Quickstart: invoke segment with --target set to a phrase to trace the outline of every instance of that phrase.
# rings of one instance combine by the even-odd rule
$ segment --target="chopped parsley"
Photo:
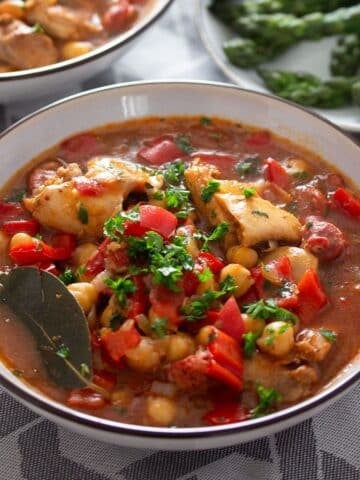
[[[35,33],[39,33],[44,34],[45,32],[45,31],[41,24],[39,23],[35,23],[32,28],[34,32]]]
[[[299,182],[303,182],[307,180],[309,177],[309,173],[305,171],[297,171],[292,174],[292,177]]]
[[[171,185],[179,185],[184,178],[184,173],[186,168],[185,163],[180,160],[176,160],[168,164],[163,172],[163,175],[166,182]]]
[[[201,192],[201,199],[206,203],[208,203],[216,192],[218,191],[221,183],[215,180],[210,180],[207,185],[207,186],[202,189]]]
[[[164,196],[166,207],[171,210],[178,210],[175,214],[178,218],[182,219],[186,219],[191,211],[195,210],[194,209],[190,202],[190,191],[180,187],[175,186],[171,186],[165,190]]]
[[[58,278],[66,285],[73,284],[71,283],[76,283],[78,280],[78,275],[69,268],[66,268],[63,273],[60,274]]]
[[[255,333],[255,332],[250,331],[244,334],[243,335],[243,347],[244,353],[246,358],[252,358],[256,350],[256,342],[260,335],[259,333]]]
[[[256,194],[256,190],[254,188],[250,187],[247,187],[243,189],[243,193],[245,197],[245,198],[249,198],[255,195]]]
[[[232,276],[228,275],[221,283],[220,281],[220,288],[224,295],[228,294],[232,294],[236,289],[238,287],[236,287],[234,278]]]
[[[252,418],[257,418],[262,416],[268,413],[275,407],[277,403],[281,401],[282,397],[278,391],[273,388],[267,388],[260,384],[257,383],[256,390],[258,397],[258,403],[256,407],[251,411]]]
[[[88,211],[86,207],[81,203],[80,204],[78,210],[78,218],[83,225],[88,224],[89,218]]]
[[[159,338],[164,338],[167,333],[168,323],[168,319],[166,318],[158,318],[152,323],[151,328],[152,332]]]
[[[178,148],[187,154],[191,154],[195,149],[192,145],[189,136],[185,135],[177,135],[175,138],[175,142]]]
[[[242,160],[236,164],[235,168],[238,174],[243,178],[249,174],[253,174],[257,172],[258,164],[258,163],[260,159],[259,155],[255,154],[253,155],[248,155]]]
[[[121,307],[125,307],[127,302],[127,296],[135,292],[137,288],[133,281],[127,276],[121,277],[114,280],[110,278],[106,278],[103,282],[107,285],[112,289]]]
[[[65,359],[69,358],[70,354],[70,350],[66,345],[62,344],[58,349],[55,354],[61,358]]]
[[[139,221],[139,210],[136,206],[127,212],[120,212],[115,216],[108,219],[104,224],[103,232],[104,236],[108,237],[112,240],[118,241],[121,240],[124,232],[124,225],[127,220],[134,221]]]
[[[222,240],[221,239],[229,232],[229,224],[226,222],[222,222],[214,228],[212,232],[208,236],[205,234],[201,232],[196,233],[194,236],[196,239],[201,240],[204,242],[202,246],[202,250],[204,251],[208,251],[209,249],[209,242]]]
[[[204,116],[200,118],[200,124],[204,126],[208,126],[212,124],[212,122],[211,118]]]
[[[265,212],[258,210],[252,210],[251,214],[252,213],[254,215],[262,217],[269,218],[269,215]]]
[[[211,270],[208,268],[207,267],[204,271],[197,273],[197,278],[198,276],[199,281],[203,283],[212,278],[213,278],[213,274]]]
[[[243,307],[244,312],[254,318],[258,318],[266,320],[270,319],[274,319],[277,321],[290,322],[288,323],[294,324],[298,323],[298,317],[288,310],[280,307],[276,306],[274,301],[270,299],[268,300],[261,299],[261,300]]]
[[[337,339],[337,333],[334,331],[329,329],[321,328],[320,327],[319,331],[322,336],[330,343],[334,343]]]

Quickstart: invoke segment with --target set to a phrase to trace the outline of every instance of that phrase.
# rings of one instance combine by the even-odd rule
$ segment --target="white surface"
[[[230,80],[242,87],[261,92],[271,93],[263,84],[262,80],[254,71],[239,68],[231,64],[222,50],[222,45],[224,41],[236,36],[210,13],[207,8],[210,0],[196,0],[198,10],[196,15],[199,32],[206,48],[218,66]],[[335,38],[326,38],[316,42],[307,41],[293,47],[277,59],[264,65],[272,68],[299,71],[308,71],[325,79],[329,78],[329,67],[330,49],[335,43]],[[337,109],[314,109],[314,111],[341,127],[354,132],[360,132],[360,107],[350,106]]]
[[[218,116],[272,130],[296,142],[302,142],[322,155],[331,163],[338,166],[356,182],[360,182],[359,148],[339,130],[304,110],[270,96],[266,96],[225,85],[213,85],[201,83],[168,82],[168,83],[144,83],[110,87],[78,96],[55,104],[31,116],[0,136],[0,150],[3,154],[0,169],[0,185],[31,158],[71,134],[101,125],[145,116],[178,114]],[[308,408],[305,412],[298,412],[298,405],[272,415],[273,424],[265,426],[269,418],[242,422],[239,432],[231,433],[233,425],[218,427],[205,427],[194,430],[206,432],[228,431],[227,435],[212,437],[181,439],[176,438],[177,432],[193,432],[194,428],[170,430],[172,437],[168,439],[157,438],[156,444],[149,438],[140,435],[142,431],[162,433],[169,430],[149,427],[129,426],[132,436],[119,432],[115,434],[101,429],[101,425],[111,426],[115,423],[97,418],[95,427],[83,427],[77,422],[67,421],[44,410],[35,410],[63,425],[96,438],[118,444],[136,446],[144,448],[183,449],[211,448],[248,441],[274,432],[294,424],[325,408],[330,402],[325,398],[325,391],[299,404]],[[60,413],[70,413],[70,409],[45,398],[26,386],[0,364],[0,372],[10,383],[25,391],[34,398],[42,398],[45,403],[57,407]],[[356,374],[360,368],[360,360],[350,366],[327,388],[327,392],[333,391]],[[88,415],[77,412],[75,416],[80,419],[89,419]],[[259,425],[256,430],[245,430],[250,425]],[[320,399],[324,399],[320,405],[315,405]],[[292,417],[284,419],[291,411]]]

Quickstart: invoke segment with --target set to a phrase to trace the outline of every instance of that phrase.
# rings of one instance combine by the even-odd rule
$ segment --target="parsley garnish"
[[[191,143],[190,138],[186,135],[177,135],[175,138],[175,142],[178,148],[187,154],[190,154],[195,150]]]
[[[120,212],[115,216],[108,219],[104,224],[103,232],[104,236],[108,237],[113,240],[117,241],[121,240],[124,232],[124,225],[127,220],[134,221],[139,221],[139,210],[136,206],[127,212]]]
[[[32,28],[33,28],[34,33],[41,33],[41,34],[45,33],[45,31],[43,27],[42,27],[40,23],[35,23]]]
[[[275,304],[271,299],[267,300],[262,299],[254,303],[247,305],[243,307],[244,311],[252,317],[255,318],[260,318],[266,320],[270,319],[274,319],[277,321],[289,322],[293,324],[298,323],[298,317],[288,310],[277,306]]]
[[[204,241],[202,248],[202,250],[207,251],[209,250],[209,242],[222,240],[221,239],[228,233],[229,229],[229,224],[226,222],[222,222],[214,228],[214,229],[210,234],[209,236],[208,236],[201,232],[194,235],[194,237],[200,240]]]
[[[165,318],[157,318],[152,324],[150,329],[154,332],[157,337],[162,338],[166,336],[167,332],[168,320]]]
[[[80,203],[78,211],[78,218],[82,224],[88,224],[89,217],[87,208],[82,204]]]
[[[260,384],[257,383],[256,390],[258,397],[258,404],[251,412],[252,418],[257,418],[262,416],[268,413],[274,406],[275,408],[276,403],[280,402],[282,398],[281,394],[273,388],[267,388]]]
[[[252,213],[254,215],[260,216],[262,217],[269,218],[269,215],[265,212],[258,210],[252,210],[251,214]]]
[[[242,178],[249,174],[256,173],[257,171],[257,166],[260,159],[259,155],[255,154],[253,155],[248,155],[241,161],[236,164],[235,168],[237,172]]]
[[[137,288],[133,281],[127,276],[121,277],[114,280],[110,278],[105,279],[104,282],[107,285],[112,289],[121,307],[125,307],[127,300],[127,295],[134,293],[137,289]]]
[[[207,183],[209,184],[201,190],[201,199],[206,203],[208,203],[216,192],[218,191],[221,183],[215,180],[211,180]]]
[[[220,284],[221,291],[222,291],[224,295],[228,294],[232,294],[236,289],[238,287],[236,287],[234,278],[232,276],[228,275]]]
[[[259,333],[255,333],[255,332],[250,331],[244,334],[243,335],[243,347],[244,353],[246,358],[252,358],[256,350],[256,342],[260,335]]]
[[[200,124],[204,126],[208,126],[212,124],[212,120],[208,117],[204,116],[200,118]]]
[[[186,167],[184,163],[180,160],[176,160],[168,164],[165,169],[163,173],[165,181],[169,184],[174,185],[179,185],[183,179],[184,178],[184,174]]]
[[[320,327],[319,331],[322,336],[330,343],[334,343],[337,339],[337,333],[334,331],[329,329],[321,328]]]
[[[204,271],[197,273],[197,276],[200,282],[204,283],[205,282],[213,277],[213,275],[212,271],[208,268],[207,267]]]
[[[66,345],[62,344],[58,349],[56,352],[56,355],[64,359],[65,359],[69,358],[70,354],[70,350]]]
[[[249,198],[256,194],[256,190],[254,188],[250,187],[247,187],[243,189],[243,193],[245,197],[245,198]]]
[[[178,218],[186,219],[189,213],[194,209],[189,200],[190,195],[190,191],[183,188],[174,186],[171,186],[165,190],[165,202],[167,209],[178,210],[175,214]]]
[[[76,273],[71,270],[70,268],[66,268],[63,273],[60,274],[58,278],[66,285],[68,285],[74,283],[78,281],[78,277]]]

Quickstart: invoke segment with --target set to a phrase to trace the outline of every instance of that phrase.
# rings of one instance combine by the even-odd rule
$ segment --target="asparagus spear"
[[[265,45],[261,44],[257,44],[254,40],[245,38],[235,38],[228,41],[224,42],[223,47],[224,51],[231,63],[242,68],[247,68],[256,66],[274,58],[282,52],[281,48],[271,44]]]
[[[360,35],[349,35],[347,36],[343,36],[339,38],[337,44],[331,53],[331,59],[330,70],[333,75],[337,75],[350,76],[355,75],[360,67]]]
[[[209,8],[217,17],[226,23],[230,24],[235,21],[239,16],[257,13],[264,14],[275,13],[288,13],[300,16],[315,12],[328,12],[342,7],[346,7],[357,3],[356,0],[245,0],[241,2],[232,0],[213,0]]]
[[[311,74],[278,70],[259,69],[258,72],[264,81],[267,87],[274,93],[281,97],[301,104],[307,106],[323,108],[337,108],[345,105],[351,102],[353,94],[356,100],[359,87],[355,87],[355,93],[352,87],[360,81],[360,77],[347,78],[345,77],[335,77],[327,81],[323,81],[319,78]]]
[[[253,39],[258,42],[266,43],[270,41],[278,45],[290,46],[298,41],[306,39],[314,39],[329,35],[353,33],[360,33],[360,4],[355,6],[347,8],[342,8],[325,14],[320,12],[309,14],[303,17],[299,17],[289,14],[280,13],[265,15],[267,14],[255,14],[239,17],[234,24],[234,29],[243,37],[248,37]]]

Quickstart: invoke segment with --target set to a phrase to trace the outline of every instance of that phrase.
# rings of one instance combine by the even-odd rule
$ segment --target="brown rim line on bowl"
[[[4,104],[37,98],[63,91],[71,88],[73,84],[81,82],[105,70],[118,58],[127,51],[141,39],[141,34],[156,22],[167,10],[174,0],[153,0],[153,4],[150,10],[129,29],[111,39],[104,44],[88,53],[75,58],[42,67],[5,73],[0,73],[0,103]]]
[[[336,127],[317,116],[290,103],[266,95],[244,90],[230,85],[195,82],[168,81],[164,82],[143,82],[105,87],[73,96],[48,106],[25,118],[5,131],[0,137],[0,144],[3,160],[0,176],[2,185],[20,167],[30,160],[29,151],[32,157],[73,134],[107,124],[151,116],[192,115],[216,116],[271,130],[282,136],[286,136],[295,143],[300,143],[317,152],[331,163],[340,165],[346,176],[359,182],[360,176],[358,165],[360,149],[354,142]],[[75,431],[116,444],[142,448],[181,449],[200,449],[218,447],[248,441],[281,430],[301,421],[320,411],[338,398],[360,379],[360,358],[356,357],[329,385],[312,397],[296,405],[259,419],[215,427],[180,428],[173,429],[132,425],[106,420],[72,410],[49,399],[22,382],[0,364],[1,382],[14,396],[39,413]],[[36,138],[36,151],[34,151],[34,138]]]

